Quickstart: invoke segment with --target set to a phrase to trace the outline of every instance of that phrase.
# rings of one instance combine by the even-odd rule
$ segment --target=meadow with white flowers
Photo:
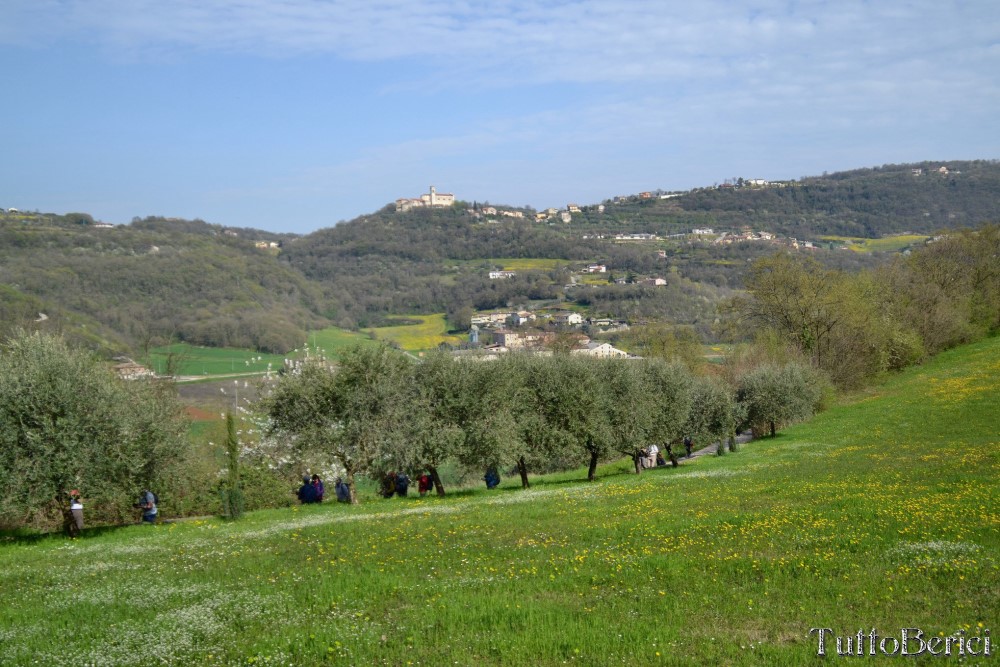
[[[478,487],[440,497],[363,498],[360,505],[327,504],[250,513],[238,523],[213,519],[87,531],[80,537],[0,538],[0,663],[4,665],[601,665],[798,665],[818,660],[810,628],[827,626],[843,636],[875,627],[886,635],[911,626],[935,636],[975,636],[1000,627],[1000,338],[994,337],[941,355],[774,437],[751,442],[732,455],[710,456],[634,475],[631,460],[602,467],[596,482],[586,482],[586,469],[536,478],[526,492],[515,475],[492,492]]]

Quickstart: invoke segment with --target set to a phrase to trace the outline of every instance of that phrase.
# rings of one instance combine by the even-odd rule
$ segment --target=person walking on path
[[[693,443],[691,436],[685,436],[683,443],[684,443],[686,454],[686,458],[691,458],[692,455]]]

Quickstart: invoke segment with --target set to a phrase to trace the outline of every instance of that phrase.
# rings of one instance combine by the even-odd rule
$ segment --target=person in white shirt
[[[68,527],[70,535],[75,537],[81,532],[84,526],[83,517],[83,506],[82,499],[78,490],[75,489],[70,492],[70,509],[72,520]]]
[[[656,444],[652,444],[648,449],[648,455],[646,459],[645,467],[650,468],[656,468],[656,460],[659,449]]]

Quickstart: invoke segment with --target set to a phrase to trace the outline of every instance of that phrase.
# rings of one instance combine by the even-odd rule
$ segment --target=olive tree
[[[439,497],[446,494],[439,472],[440,466],[460,450],[465,440],[465,433],[461,427],[464,414],[463,403],[469,364],[456,362],[452,356],[442,352],[433,352],[426,357],[423,363],[414,366],[412,370],[412,386],[406,394],[408,421],[408,434],[406,440],[399,443],[401,447],[394,453],[400,467],[427,470]]]
[[[640,365],[632,360],[611,359],[604,362],[604,379],[608,393],[606,414],[608,427],[611,433],[612,446],[615,450],[631,457],[637,474],[641,474],[641,452],[654,433],[654,424],[656,405],[648,375],[644,373]]]
[[[336,368],[322,360],[314,360],[281,377],[270,393],[259,400],[258,406],[269,418],[270,435],[289,438],[298,450],[321,454],[333,459],[343,467],[352,503],[357,503],[355,476],[378,470],[405,438],[407,420],[405,394],[409,386],[409,360],[384,344],[377,346],[358,346],[345,351]]]
[[[824,379],[818,371],[800,363],[790,363],[783,366],[764,365],[750,371],[741,378],[737,391],[737,400],[741,405],[746,423],[750,425],[756,435],[769,430],[771,437],[775,436],[778,426],[811,417],[819,408],[824,396]]]
[[[107,365],[90,353],[70,346],[61,338],[46,334],[21,332],[8,339],[0,351],[0,524],[9,526],[48,525],[61,513],[68,518],[67,496],[71,489],[77,489],[87,501],[89,515],[116,522],[132,514],[131,505],[140,490],[162,480],[171,462],[182,458],[187,448],[186,421],[171,386],[156,380],[122,380]]]
[[[575,452],[582,450],[588,458],[588,480],[595,481],[598,461],[609,457],[613,451],[611,435],[607,420],[608,398],[607,388],[602,378],[602,360],[578,356],[556,356],[546,360],[551,371],[548,377],[546,403],[546,418],[551,427],[564,435],[569,447]]]
[[[692,409],[694,380],[687,368],[679,363],[667,363],[658,359],[645,361],[641,367],[652,399],[651,427],[646,445],[659,444],[668,445],[672,442],[681,439],[685,432],[685,427]]]
[[[464,377],[461,422],[465,437],[459,452],[459,460],[469,468],[494,469],[501,470],[515,465],[520,473],[523,488],[528,488],[526,456],[530,447],[525,440],[526,427],[525,419],[529,417],[526,406],[530,404],[525,395],[526,390],[518,360],[498,359],[499,360],[458,362],[468,372]]]
[[[723,454],[728,440],[730,451],[736,451],[736,433],[741,413],[739,406],[732,392],[717,381],[710,378],[698,378],[694,383],[692,393],[692,406],[683,431],[697,441],[718,442],[717,453]]]

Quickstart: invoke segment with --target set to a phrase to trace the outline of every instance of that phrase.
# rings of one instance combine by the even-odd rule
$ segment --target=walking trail
[[[709,455],[715,455],[719,444],[715,442],[705,447],[694,451],[690,457],[684,455],[683,445],[680,446],[679,451],[674,452],[677,454],[679,462],[689,461],[702,456]],[[753,438],[749,431],[738,435],[736,439],[738,444],[746,443]]]

